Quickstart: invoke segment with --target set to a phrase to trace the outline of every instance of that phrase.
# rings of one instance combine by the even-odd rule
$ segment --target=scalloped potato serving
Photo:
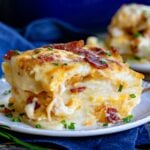
[[[63,44],[57,44],[49,45],[46,47],[39,48],[21,53],[11,50],[4,57],[5,60],[2,66],[5,76],[11,87],[11,95],[9,103],[13,104],[9,108],[10,112],[13,108],[12,114],[17,118],[19,115],[21,121],[25,122],[35,127],[39,127],[47,129],[56,129],[60,130],[67,129],[78,129],[105,124],[113,124],[122,121],[122,119],[130,115],[134,107],[139,104],[142,87],[141,87],[143,75],[130,69],[127,64],[124,64],[116,49],[110,49],[110,51],[95,47],[86,46],[82,40],[80,41],[75,41]]]
[[[139,4],[129,4],[127,5],[123,5],[117,12],[113,17],[108,29],[108,37],[106,41],[107,46],[111,47],[112,46],[118,49],[119,51],[125,59],[126,60],[130,62],[131,61],[137,61],[143,63],[149,63],[150,61],[150,6],[143,5]]]

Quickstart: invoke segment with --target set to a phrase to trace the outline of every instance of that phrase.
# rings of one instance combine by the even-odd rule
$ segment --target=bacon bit
[[[10,109],[6,108],[4,108],[3,113],[7,114],[12,112]]]
[[[31,96],[29,98],[28,96],[27,103],[28,104],[29,104],[33,102],[33,98],[35,97]]]
[[[73,93],[77,93],[82,92],[87,88],[85,87],[79,87],[77,88],[73,88],[69,90]]]
[[[91,53],[87,53],[84,59],[86,59],[84,60],[90,63],[90,64],[99,69],[107,68],[108,66],[108,64],[106,63],[104,63],[100,60],[103,58],[99,57],[96,57],[98,56],[91,54],[93,53],[89,54]]]
[[[78,48],[82,48],[84,45],[84,41],[82,40],[78,40],[80,41],[74,41],[66,43],[54,44],[48,45],[44,47],[51,47],[52,48],[64,50],[71,51],[74,49]]]
[[[33,102],[33,98],[35,97],[31,96],[27,99],[27,104],[31,104]],[[41,105],[37,102],[35,102],[35,109],[34,107],[35,110],[39,108],[40,106]]]
[[[107,108],[106,115],[107,121],[111,123],[116,123],[120,121],[120,117],[118,116],[117,111],[115,108]]]
[[[102,48],[96,47],[92,47],[90,48],[95,54],[99,55],[103,55],[106,54],[104,50]]]
[[[11,60],[12,57],[18,55],[18,53],[17,52],[13,50],[9,50],[4,56],[4,59],[7,60]]]
[[[38,58],[41,63],[48,62],[52,62],[54,60],[53,56],[47,55],[41,55],[39,56],[38,57]]]
[[[39,108],[40,106],[40,105],[37,101],[35,104],[35,110]]]
[[[120,55],[118,50],[114,47],[111,47],[110,50],[112,53],[112,54],[116,55]]]
[[[140,41],[138,40],[140,39],[133,39],[131,42],[131,50],[134,54],[138,52],[138,45]]]
[[[99,69],[107,68],[108,66],[108,64],[106,63],[104,63],[100,60],[103,59],[99,56],[106,53],[105,52],[105,51],[100,48],[96,48],[96,47],[91,48],[92,51],[84,49],[83,50],[84,42],[85,41],[81,40],[79,41],[75,41],[67,43],[58,44],[54,44],[46,46],[44,47],[48,47],[64,50],[69,51],[74,53],[77,54],[84,56],[84,60],[86,61],[95,67]]]

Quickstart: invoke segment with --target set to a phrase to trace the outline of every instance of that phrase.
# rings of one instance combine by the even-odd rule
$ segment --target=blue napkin
[[[2,62],[3,56],[8,50],[12,49],[16,49],[22,51],[27,49],[31,49],[37,47],[50,43],[61,42],[65,42],[71,40],[85,39],[88,36],[93,34],[83,30],[75,28],[68,24],[58,20],[52,19],[44,19],[35,21],[30,24],[24,29],[20,30],[16,30],[0,22],[0,63]],[[50,137],[38,136],[23,134],[18,133],[10,131],[11,133],[24,141],[34,143],[41,143],[54,144],[65,148],[71,150],[134,150],[136,146],[141,147],[145,145],[150,146],[150,125],[148,124],[137,128],[131,129],[130,130],[114,134],[105,135],[101,136],[96,136],[76,138],[67,138]],[[2,70],[0,73],[2,74]]]

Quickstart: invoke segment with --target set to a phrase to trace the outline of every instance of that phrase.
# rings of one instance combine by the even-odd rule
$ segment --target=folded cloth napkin
[[[93,34],[83,30],[75,28],[68,24],[54,19],[44,19],[35,21],[28,25],[25,29],[20,32],[9,27],[2,23],[0,23],[0,63],[2,62],[3,58],[2,58],[6,51],[10,49],[17,49],[21,51],[28,49],[30,49],[44,45],[50,43],[61,42],[65,42],[71,40],[85,39],[88,36]],[[69,138],[51,137],[37,136],[18,133],[10,131],[10,133],[21,139],[26,142],[35,143],[45,143],[45,145],[50,144],[54,144],[65,148],[71,150],[134,150],[136,146],[150,145],[150,125],[148,124],[145,126],[144,124],[143,126],[119,133],[100,136],[83,137]],[[2,76],[2,70],[1,73]]]

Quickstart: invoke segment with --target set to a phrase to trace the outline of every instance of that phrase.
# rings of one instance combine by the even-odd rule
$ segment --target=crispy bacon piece
[[[86,61],[95,67],[99,69],[103,69],[108,67],[108,64],[107,63],[103,63],[101,60],[101,56],[99,56],[105,54],[105,51],[103,49],[94,47],[90,49],[92,50],[91,51],[89,50],[83,49],[84,43],[84,41],[82,40],[79,41],[75,41],[67,43],[58,44],[54,44],[46,46],[44,47],[50,47],[63,50],[70,51],[77,54],[84,56],[84,60]]]
[[[91,47],[90,50],[92,50],[95,54],[99,55],[103,55],[107,53],[101,48],[97,47]]]
[[[37,101],[35,104],[35,110],[39,108],[40,106],[40,105]]]
[[[17,52],[13,50],[9,50],[4,56],[5,61],[6,60],[10,60],[13,56],[15,56],[19,54]]]
[[[38,58],[38,60],[42,63],[46,62],[50,62],[54,61],[54,60],[53,56],[49,55],[39,55]]]
[[[33,100],[34,96],[30,96],[27,100],[27,104],[29,104],[33,102]],[[40,106],[40,105],[36,100],[35,105],[35,109],[34,107],[35,110],[39,108]]]
[[[80,41],[74,41],[66,43],[55,44],[51,44],[44,47],[49,47],[57,49],[65,50],[69,51],[77,48],[82,48],[84,45],[84,41],[82,40],[78,40]]]
[[[77,93],[82,92],[87,88],[83,86],[84,87],[79,87],[70,89],[70,91],[73,93]]]
[[[102,60],[102,58],[95,55],[91,53],[86,53],[85,58],[84,57],[85,61],[89,62],[92,66],[93,66],[99,69],[103,69],[108,67],[108,65],[105,61],[105,64]]]
[[[4,108],[3,113],[7,114],[12,112],[10,109],[6,108]]]
[[[107,108],[106,113],[106,118],[108,122],[112,123],[116,123],[120,121],[120,118],[118,114],[116,109],[114,108],[109,108],[111,107]]]
[[[28,96],[27,103],[28,104],[29,104],[33,102],[33,98],[35,97],[31,96],[29,98]]]

